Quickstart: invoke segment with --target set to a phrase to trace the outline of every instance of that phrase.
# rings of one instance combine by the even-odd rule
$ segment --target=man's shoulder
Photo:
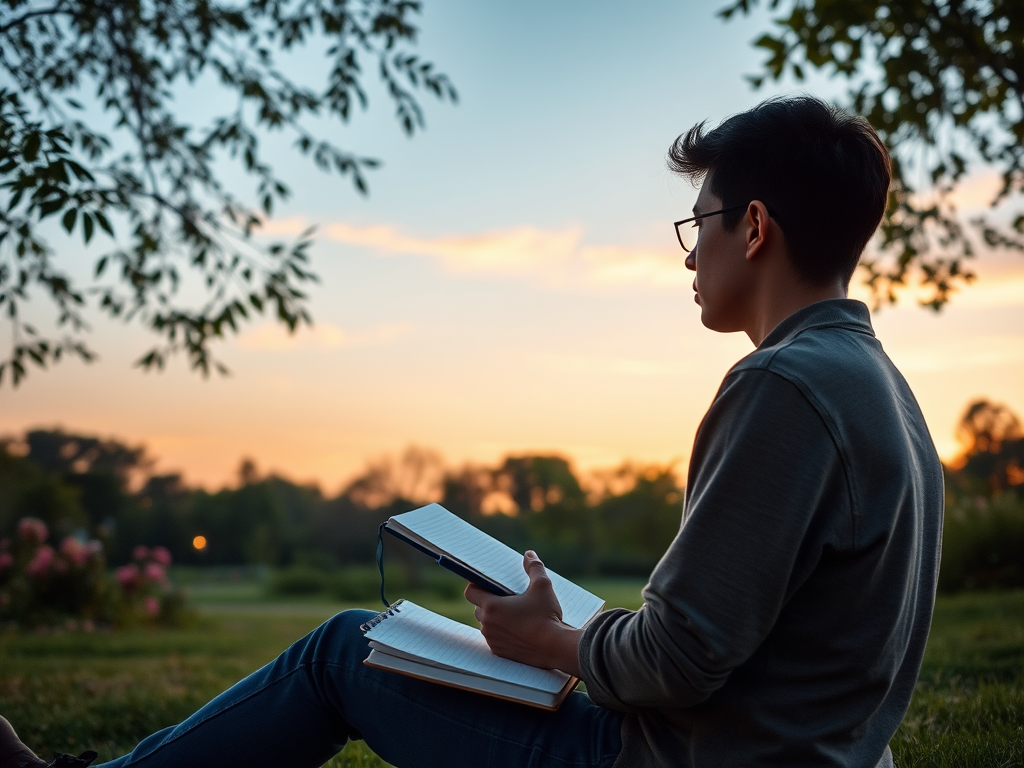
[[[729,377],[754,378],[767,373],[784,379],[799,390],[833,432],[849,435],[853,430],[846,425],[859,421],[867,422],[883,413],[891,416],[889,423],[897,423],[896,414],[918,412],[916,402],[906,381],[889,359],[867,323],[838,321],[834,322],[808,322],[775,339],[771,339],[735,365]]]
[[[857,301],[834,301],[806,308],[785,321],[756,349],[733,367],[732,373],[757,370],[766,370],[788,379],[802,388],[832,388],[845,382],[858,381],[865,384],[875,379],[884,386],[891,386],[894,377],[901,379],[873,333],[865,307]]]

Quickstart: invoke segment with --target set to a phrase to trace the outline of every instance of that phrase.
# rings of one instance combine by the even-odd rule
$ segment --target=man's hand
[[[562,623],[562,612],[543,563],[533,551],[527,551],[524,557],[524,569],[531,579],[526,593],[510,596],[497,596],[471,583],[466,587],[465,597],[476,606],[475,615],[481,626],[481,631],[492,652],[500,656],[541,668],[556,668],[573,675],[579,676],[578,647],[582,632]]]

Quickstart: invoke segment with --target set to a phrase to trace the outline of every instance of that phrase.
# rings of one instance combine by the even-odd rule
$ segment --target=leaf
[[[89,243],[92,237],[94,228],[94,221],[92,216],[88,213],[83,213],[82,218],[83,235],[84,241],[87,245]]]
[[[23,142],[21,154],[25,162],[32,163],[37,159],[40,147],[40,137],[38,133],[33,131],[26,136]]]
[[[104,213],[98,210],[94,210],[93,215],[100,226],[109,236],[114,237],[114,232],[112,227]]]
[[[72,233],[77,217],[77,209],[73,208],[69,208],[65,213],[62,219],[62,224],[64,228],[69,234]]]

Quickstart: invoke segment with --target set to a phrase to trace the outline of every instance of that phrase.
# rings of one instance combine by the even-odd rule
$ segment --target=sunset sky
[[[723,3],[466,0],[425,0],[419,51],[453,79],[461,98],[457,107],[426,100],[427,131],[410,140],[401,133],[379,88],[371,89],[371,108],[344,128],[331,129],[338,144],[385,161],[369,178],[371,195],[362,199],[347,181],[306,168],[280,142],[272,157],[293,187],[294,196],[267,228],[284,235],[318,224],[312,262],[322,281],[313,291],[314,326],[290,337],[265,319],[217,349],[233,375],[204,380],[176,359],[164,373],[143,374],[131,364],[151,343],[144,331],[95,316],[91,342],[102,358],[92,366],[69,360],[47,372],[34,371],[18,389],[0,388],[0,434],[55,427],[146,445],[161,471],[182,471],[188,481],[213,487],[232,482],[241,458],[334,493],[369,460],[414,444],[439,450],[449,464],[496,461],[509,452],[559,452],[585,468],[612,466],[626,460],[686,463],[697,426],[727,368],[753,348],[745,336],[720,336],[702,328],[671,222],[688,215],[697,191],[665,170],[664,152],[676,135],[702,119],[715,123],[773,93],[794,91],[793,82],[754,93],[742,76],[757,71],[761,57],[750,44],[765,28],[765,15],[726,24],[714,15]],[[954,427],[968,400],[984,396],[1024,414],[1024,256],[986,253],[977,263],[979,279],[939,315],[908,302],[875,314],[876,333],[918,396],[941,456],[955,454]],[[959,203],[966,216],[984,203],[994,184],[992,171],[978,166]],[[842,85],[817,78],[800,87],[826,97],[839,95]],[[87,253],[68,249],[69,269],[88,274]]]

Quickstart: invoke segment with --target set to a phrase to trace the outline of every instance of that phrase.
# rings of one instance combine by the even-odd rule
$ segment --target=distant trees
[[[127,562],[135,545],[165,545],[178,564],[243,564],[332,566],[373,564],[378,524],[390,516],[436,499],[516,549],[536,548],[552,567],[570,574],[612,573],[646,576],[679,527],[682,493],[672,468],[627,464],[603,475],[603,482],[585,484],[567,458],[549,455],[510,456],[494,467],[468,465],[455,469],[445,468],[438,453],[413,446],[396,458],[377,458],[336,497],[327,499],[316,487],[298,485],[280,477],[261,475],[250,460],[243,463],[237,487],[212,492],[187,487],[178,475],[148,475],[152,462],[141,448],[58,431],[35,430],[20,441],[6,440],[0,453],[0,537],[8,534],[17,519],[29,515],[43,519],[56,535],[96,536],[104,541],[112,564]],[[409,553],[390,547],[389,557],[404,563]],[[201,551],[192,545],[198,534],[207,542]]]
[[[968,404],[956,432],[964,451],[947,469],[947,495],[940,588],[949,591],[995,587],[1024,588],[1024,434],[1019,417],[1006,406],[982,398]]]
[[[1005,405],[991,402],[985,399],[978,399],[968,405],[957,428],[957,436],[964,448],[961,459],[957,462],[956,475],[961,484],[972,490],[985,490],[996,493],[1013,489],[1020,489],[1024,497],[1024,429],[1018,416]]]
[[[178,475],[149,475],[153,463],[142,448],[58,431],[35,430],[20,440],[0,440],[0,540],[10,537],[19,518],[41,518],[54,537],[99,538],[104,544],[110,566],[130,563],[135,545],[166,546],[177,564],[237,566],[255,564],[288,569],[293,591],[305,583],[323,587],[326,572],[344,570],[337,594],[375,594],[376,579],[372,572],[379,523],[388,517],[435,500],[518,551],[533,547],[552,568],[569,576],[648,576],[680,528],[684,491],[673,465],[624,464],[611,469],[581,474],[566,457],[549,454],[512,455],[493,466],[445,467],[438,453],[413,447],[396,458],[376,459],[337,496],[325,497],[319,489],[258,472],[253,461],[242,462],[238,485],[211,492],[186,486]],[[947,497],[940,587],[947,591],[984,587],[1024,587],[1024,436],[1019,418],[1007,406],[980,399],[967,405],[958,431],[965,453],[945,468]],[[411,549],[388,542],[386,560],[404,571],[409,584],[430,576],[431,563]],[[200,551],[192,543],[199,534],[207,541]]]

